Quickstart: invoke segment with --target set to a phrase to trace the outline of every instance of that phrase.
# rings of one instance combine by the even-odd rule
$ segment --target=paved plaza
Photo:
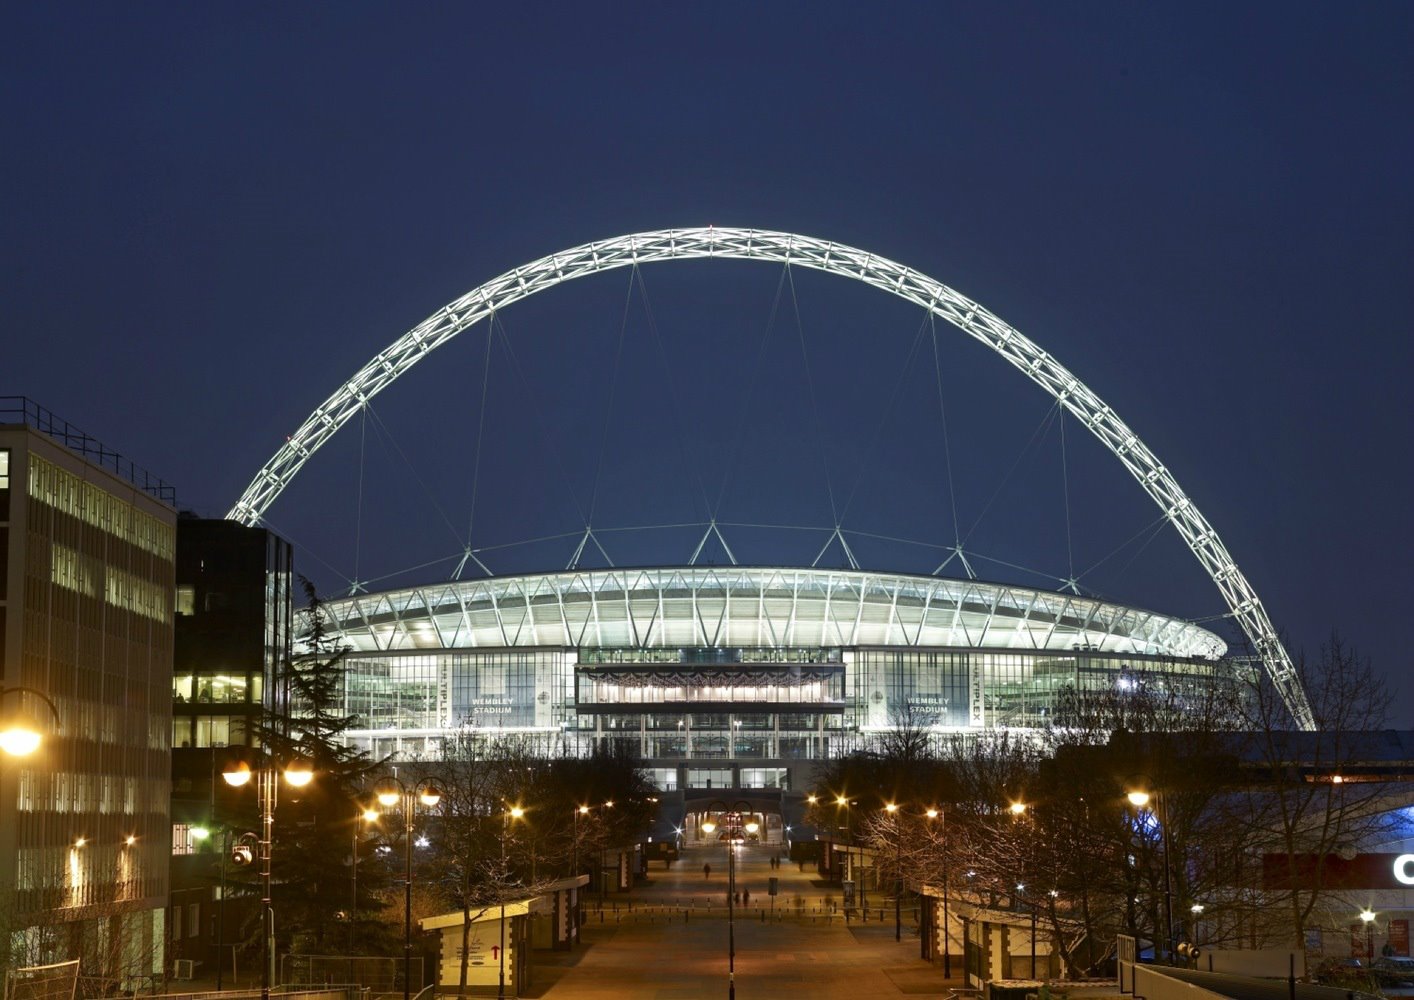
[[[828,912],[827,903],[839,901],[839,889],[820,883],[812,865],[799,866],[783,861],[778,871],[769,867],[778,847],[752,845],[741,848],[737,885],[749,894],[749,903],[736,911],[736,993],[741,999],[786,997],[862,1000],[876,997],[943,996],[961,980],[945,981],[941,970],[921,960],[912,912],[904,912],[902,942],[895,943],[892,901],[868,899],[868,921]],[[727,859],[725,845],[690,848],[667,870],[657,861],[651,867],[648,884],[606,898],[602,910],[592,898],[586,916],[584,946],[569,954],[537,954],[535,981],[525,995],[555,1000],[622,998],[629,1000],[684,1000],[728,996]],[[781,880],[774,913],[766,889],[773,874]],[[711,864],[711,877],[704,877],[703,864]]]

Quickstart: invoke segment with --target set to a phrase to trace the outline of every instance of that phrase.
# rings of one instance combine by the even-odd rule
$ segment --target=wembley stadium
[[[435,755],[446,737],[459,734],[531,739],[545,754],[585,753],[599,740],[627,741],[645,759],[660,790],[804,787],[810,766],[860,747],[873,733],[908,720],[942,733],[1060,725],[1075,696],[1146,686],[1179,693],[1206,688],[1234,667],[1219,636],[1187,621],[1084,597],[977,581],[844,570],[688,567],[570,572],[446,583],[329,601],[324,607],[332,635],[346,648],[343,710],[360,719],[346,738],[379,758]]]
[[[1201,567],[1227,607],[1213,618],[1243,634],[1253,659],[1228,659],[1226,641],[1192,621],[1082,595],[1072,573],[1045,577],[1066,584],[1065,592],[978,580],[958,541],[953,547],[967,578],[930,575],[862,569],[847,544],[837,516],[829,534],[845,550],[847,569],[797,565],[740,566],[704,565],[697,558],[719,521],[685,525],[704,534],[688,564],[625,569],[578,567],[579,555],[595,537],[586,516],[570,570],[496,575],[482,561],[468,529],[449,581],[369,593],[354,571],[348,596],[324,602],[328,635],[348,650],[340,714],[359,720],[345,738],[379,758],[409,759],[438,754],[448,737],[529,740],[546,755],[583,754],[607,740],[629,745],[643,757],[659,790],[679,804],[729,789],[784,804],[791,788],[805,788],[817,763],[849,753],[891,728],[922,725],[941,735],[1066,726],[1089,698],[1144,688],[1185,700],[1262,669],[1301,729],[1315,724],[1296,671],[1262,602],[1211,524],[1165,466],[1105,401],[1046,350],[975,301],[910,267],[844,244],[768,230],[707,227],[638,233],[572,248],[512,269],[447,303],[377,354],[312,412],[253,478],[227,518],[256,525],[308,461],[344,426],[364,426],[371,400],[442,345],[479,324],[486,329],[503,310],[570,280],[656,262],[719,259],[760,262],[838,276],[902,299],[985,346],[1051,398],[1054,409],[1085,430],[1131,477]],[[360,505],[366,476],[359,465]]]

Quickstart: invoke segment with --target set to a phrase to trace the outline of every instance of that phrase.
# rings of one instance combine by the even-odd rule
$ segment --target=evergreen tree
[[[389,882],[385,865],[372,863],[373,839],[360,820],[370,773],[379,765],[365,753],[344,745],[340,736],[357,721],[357,716],[340,714],[347,648],[331,637],[323,604],[311,580],[299,578],[305,594],[303,651],[284,666],[283,688],[289,693],[285,705],[275,698],[257,732],[271,764],[281,771],[296,759],[308,763],[315,776],[303,789],[278,780],[272,863],[278,953],[323,953],[350,948],[363,953],[385,950],[387,931],[374,913],[387,905],[380,897]],[[356,901],[353,864],[358,862]]]

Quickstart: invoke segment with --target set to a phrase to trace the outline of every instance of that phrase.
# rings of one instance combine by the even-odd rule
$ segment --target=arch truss
[[[520,300],[575,278],[656,261],[716,258],[759,260],[800,266],[857,280],[919,305],[992,349],[1048,393],[1078,420],[1125,466],[1185,541],[1218,588],[1232,614],[1258,652],[1266,670],[1298,725],[1314,729],[1314,718],[1292,662],[1255,590],[1236,564],[1213,527],[1154,454],[1103,400],[1041,347],[977,303],[936,280],[896,262],[853,247],[794,234],[762,230],[712,227],[644,232],[584,245],[545,257],[495,277],[437,311],[378,354],[318,407],[255,476],[227,517],[255,525],[307,460],[372,398],[442,344],[473,325]]]

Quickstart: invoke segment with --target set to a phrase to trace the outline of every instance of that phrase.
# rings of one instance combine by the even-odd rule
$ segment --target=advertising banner
[[[1397,919],[1389,921],[1388,932],[1388,941],[1394,955],[1406,957],[1410,956],[1409,943],[1409,923],[1407,919]]]
[[[1316,886],[1329,890],[1387,889],[1396,890],[1414,887],[1414,854],[1364,853],[1345,859],[1336,854],[1266,854],[1262,860],[1262,886],[1269,890],[1301,889]]]
[[[1370,957],[1367,949],[1368,933],[1366,927],[1363,923],[1354,923],[1350,925],[1351,941],[1351,957],[1366,959]]]

